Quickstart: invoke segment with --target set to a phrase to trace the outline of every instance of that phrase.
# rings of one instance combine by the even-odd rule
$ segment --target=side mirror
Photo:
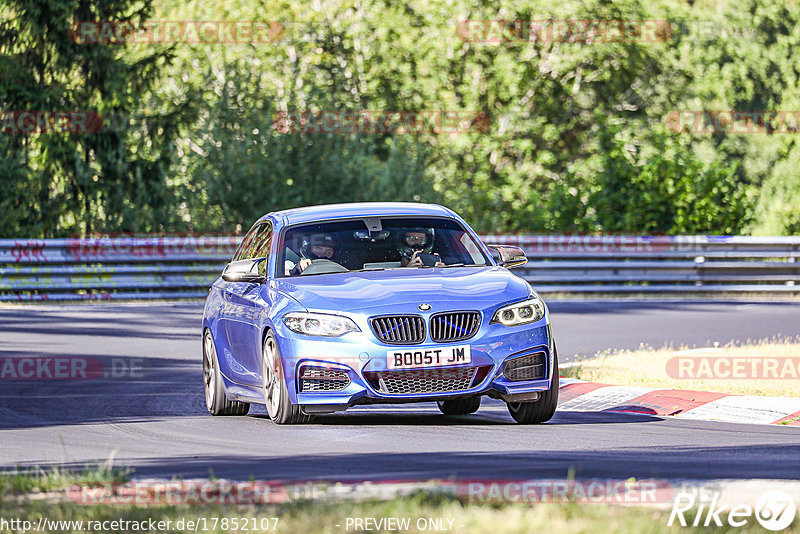
[[[266,281],[266,277],[263,273],[263,270],[259,269],[259,264],[265,262],[265,258],[259,258],[257,259],[251,259],[241,260],[229,263],[223,271],[222,276],[223,280],[230,282],[263,283]]]
[[[505,245],[488,245],[486,246],[495,251],[499,254],[499,264],[509,269],[520,267],[527,263],[527,259],[522,249],[518,247]]]

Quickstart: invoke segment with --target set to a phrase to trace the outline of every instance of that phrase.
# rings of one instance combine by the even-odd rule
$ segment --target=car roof
[[[291,225],[312,222],[322,220],[351,218],[356,217],[412,216],[440,216],[453,217],[454,213],[449,209],[439,205],[407,202],[364,202],[362,203],[347,203],[311,206],[284,210],[268,214],[282,219],[286,225]]]

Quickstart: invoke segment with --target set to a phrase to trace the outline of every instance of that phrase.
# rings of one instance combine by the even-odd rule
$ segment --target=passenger
[[[431,254],[434,246],[434,228],[413,228],[401,231],[398,238],[397,249],[400,255],[402,267],[423,267],[424,264],[420,254]],[[437,267],[442,267],[446,265],[439,260],[435,265]]]

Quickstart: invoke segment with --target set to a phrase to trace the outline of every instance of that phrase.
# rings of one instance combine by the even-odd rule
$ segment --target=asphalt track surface
[[[76,466],[113,457],[115,465],[134,467],[136,477],[218,477],[236,479],[422,480],[449,477],[491,479],[567,477],[570,473],[579,478],[757,478],[800,479],[800,427],[745,425],[609,413],[559,412],[549,424],[534,426],[515,425],[501,402],[485,400],[478,414],[446,418],[431,404],[361,407],[342,414],[323,416],[306,426],[280,427],[267,420],[263,406],[254,406],[248,417],[212,417],[206,414],[202,391],[199,329],[201,304],[97,304],[76,306],[0,307],[0,357],[87,357],[118,374],[83,380],[0,380],[0,467],[58,464]],[[552,302],[550,306],[562,360],[608,348],[634,348],[641,344],[695,346],[800,333],[800,305],[791,303],[572,302]],[[137,362],[133,373],[119,365]]]

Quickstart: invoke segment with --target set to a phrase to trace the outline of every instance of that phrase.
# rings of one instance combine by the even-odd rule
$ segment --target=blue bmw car
[[[208,291],[203,318],[203,368],[206,406],[212,415],[245,415],[251,403],[265,404],[270,418],[277,424],[307,423],[314,415],[346,410],[351,406],[382,403],[435,402],[445,415],[465,415],[478,411],[483,396],[504,400],[513,419],[523,424],[548,422],[556,410],[559,386],[557,353],[546,305],[528,284],[509,270],[528,261],[518,247],[483,244],[474,231],[455,212],[438,205],[407,203],[357,203],[291,209],[263,215],[243,238],[232,260]]]

